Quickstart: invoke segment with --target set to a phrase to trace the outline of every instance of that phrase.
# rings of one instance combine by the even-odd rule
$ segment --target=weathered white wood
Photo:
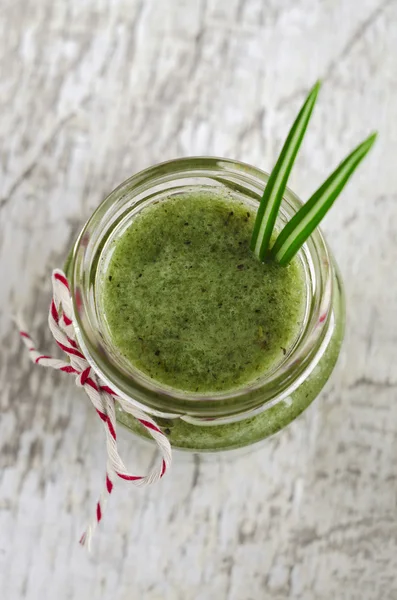
[[[354,599],[397,599],[397,315],[397,0],[68,0],[2,0],[0,22],[0,247],[1,251],[0,450],[0,597],[4,600],[114,598],[160,600]],[[90,403],[67,376],[31,366],[8,318],[17,305],[24,307],[42,348],[53,348],[45,325],[51,268],[60,265],[81,223],[116,184],[147,165],[178,156],[205,154],[230,156],[269,169],[306,89],[318,76],[324,79],[323,90],[291,183],[304,198],[355,143],[374,128],[381,133],[375,149],[324,225],[346,280],[348,325],[343,357],[327,391],[303,417],[252,455],[192,461],[183,456],[160,486],[140,490],[119,484],[90,559],[76,542],[101,488],[105,454],[103,432]],[[125,440],[130,465],[144,466],[153,459],[151,449]]]

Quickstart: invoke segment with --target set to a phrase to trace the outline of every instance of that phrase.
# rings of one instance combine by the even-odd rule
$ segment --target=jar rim
[[[332,262],[328,248],[321,231],[317,228],[306,242],[300,252],[300,259],[306,263],[305,277],[310,278],[311,294],[304,332],[286,360],[271,374],[236,389],[208,394],[187,392],[168,387],[138,372],[135,376],[126,375],[110,355],[101,332],[96,312],[97,275],[102,253],[111,232],[127,216],[140,209],[147,199],[168,186],[194,181],[199,186],[204,180],[210,181],[218,187],[235,190],[258,203],[270,175],[252,166],[235,160],[213,157],[189,157],[164,162],[150,167],[130,177],[109,194],[93,213],[84,226],[74,246],[68,272],[70,279],[76,335],[84,354],[96,373],[118,394],[156,415],[165,417],[187,415],[193,418],[210,418],[225,417],[254,410],[265,405],[271,406],[291,394],[318,362],[324,351],[324,343],[329,336],[329,331],[332,326]],[[293,191],[286,188],[279,217],[287,221],[303,204]]]

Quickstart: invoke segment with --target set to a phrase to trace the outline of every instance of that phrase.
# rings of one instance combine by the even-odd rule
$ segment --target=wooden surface
[[[2,0],[0,14],[0,250],[1,254],[0,445],[0,595],[2,600],[85,599],[140,600],[397,599],[397,148],[397,0],[351,0]],[[46,326],[50,270],[61,264],[81,224],[114,186],[142,168],[173,157],[202,154],[232,157],[269,169],[307,88],[320,76],[325,83],[290,185],[305,199],[351,147],[373,129],[380,130],[378,145],[323,225],[347,283],[348,325],[343,355],[327,391],[304,416],[254,454],[226,459],[178,459],[171,474],[160,485],[142,490],[119,484],[90,558],[76,543],[102,486],[105,455],[103,431],[88,399],[77,390],[71,377],[31,366],[10,321],[10,314],[21,306],[42,349],[54,350]],[[129,467],[144,468],[152,459],[152,449],[125,440]]]

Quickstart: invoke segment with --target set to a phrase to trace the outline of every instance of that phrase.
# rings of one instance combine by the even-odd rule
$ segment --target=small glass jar
[[[135,175],[122,184],[105,199],[85,225],[67,261],[66,270],[70,281],[74,307],[76,335],[85,355],[96,373],[121,396],[133,402],[155,418],[174,448],[197,452],[228,450],[251,445],[275,433],[293,421],[317,396],[330,376],[339,354],[344,331],[345,312],[342,282],[333,257],[319,229],[314,232],[297,255],[302,264],[305,280],[307,297],[305,314],[297,340],[278,367],[243,388],[210,394],[198,394],[172,389],[153,380],[130,365],[126,366],[120,359],[107,330],[101,307],[101,283],[114,243],[140,211],[150,205],[184,192],[211,190],[215,194],[228,194],[256,210],[269,176],[252,166],[226,159],[193,157],[159,164]],[[293,192],[286,189],[276,226],[279,230],[300,208],[301,202]],[[145,430],[137,421],[117,406],[117,420],[135,434],[146,437]]]

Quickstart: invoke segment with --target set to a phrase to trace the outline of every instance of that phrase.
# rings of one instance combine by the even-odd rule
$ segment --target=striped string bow
[[[48,324],[55,341],[67,356],[67,360],[61,360],[39,352],[25,328],[19,324],[19,332],[33,362],[45,367],[50,367],[74,375],[78,386],[84,388],[105,428],[107,452],[107,461],[105,485],[96,506],[96,511],[80,540],[81,544],[90,550],[93,535],[103,515],[109,496],[113,490],[115,478],[118,477],[139,486],[149,485],[161,479],[171,464],[171,447],[168,439],[159,428],[153,419],[139,408],[119,396],[107,385],[100,378],[93,370],[84,356],[77,342],[73,322],[73,311],[69,283],[64,273],[60,270],[55,270],[52,275],[53,296],[49,311]],[[137,419],[146,429],[156,443],[161,455],[160,465],[155,465],[146,476],[133,475],[128,472],[118,452],[116,426],[115,399],[123,410]]]

